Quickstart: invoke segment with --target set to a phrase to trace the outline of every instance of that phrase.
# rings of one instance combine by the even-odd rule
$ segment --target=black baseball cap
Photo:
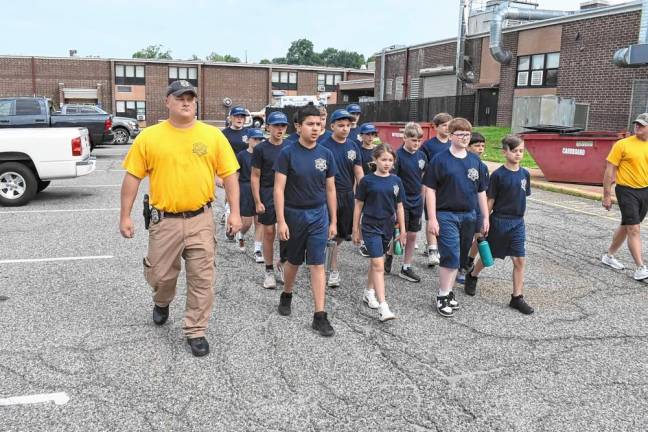
[[[176,80],[170,84],[167,88],[166,95],[180,96],[186,93],[190,93],[197,97],[197,93],[195,89],[192,84],[185,80]]]

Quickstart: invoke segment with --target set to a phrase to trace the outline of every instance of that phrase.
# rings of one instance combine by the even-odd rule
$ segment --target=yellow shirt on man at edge
[[[239,167],[236,157],[227,139],[219,129],[198,121],[190,129],[174,128],[167,120],[159,124],[145,128],[135,139],[123,163],[124,170],[136,177],[142,179],[148,175],[150,182],[150,204],[157,209],[168,212],[179,212],[196,210],[214,198],[214,184],[215,176],[224,178],[236,172]]]
[[[617,167],[616,184],[636,189],[648,187],[648,142],[642,141],[634,135],[627,138],[617,141],[613,146],[606,160]]]

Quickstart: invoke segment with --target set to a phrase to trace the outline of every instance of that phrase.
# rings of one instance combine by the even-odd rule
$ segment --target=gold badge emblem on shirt
[[[206,155],[207,153],[207,147],[204,143],[198,142],[193,144],[193,148],[192,152],[198,156],[202,157]]]

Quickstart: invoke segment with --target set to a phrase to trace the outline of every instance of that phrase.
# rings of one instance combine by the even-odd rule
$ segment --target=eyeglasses
[[[470,139],[472,134],[470,133],[459,133],[461,134],[455,133],[453,133],[451,134],[460,139]]]

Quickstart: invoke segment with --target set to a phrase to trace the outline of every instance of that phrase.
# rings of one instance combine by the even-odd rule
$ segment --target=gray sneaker
[[[429,251],[428,256],[428,267],[434,267],[440,264],[440,255],[438,249],[433,249]]]
[[[617,258],[612,255],[605,253],[602,257],[601,259],[602,263],[612,268],[617,270],[621,270],[625,269],[625,267]]]

